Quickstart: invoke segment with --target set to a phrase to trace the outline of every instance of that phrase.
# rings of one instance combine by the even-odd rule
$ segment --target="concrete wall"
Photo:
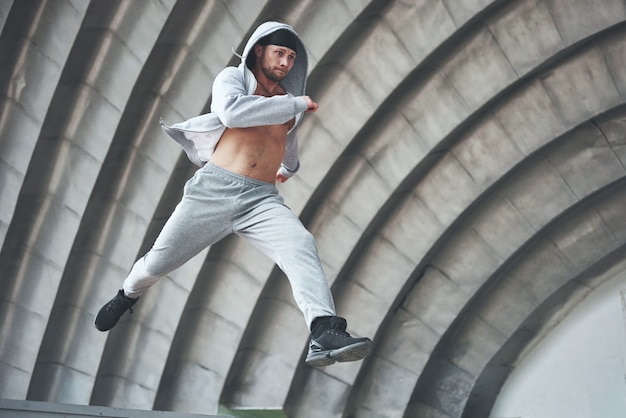
[[[248,0],[24,0],[0,1],[0,398],[70,404],[197,413],[273,411],[279,416],[488,417],[504,383],[564,306],[574,307],[603,283],[603,271],[622,262],[626,237],[623,209],[626,204],[626,3],[622,0],[422,0],[256,1]],[[309,334],[283,273],[242,239],[230,237],[206,250],[154,286],[110,334],[95,331],[92,320],[99,307],[114,295],[133,262],[148,249],[181,196],[183,184],[195,171],[178,146],[160,131],[159,117],[174,123],[208,111],[212,81],[224,66],[238,63],[231,49],[240,50],[257,24],[270,18],[291,23],[305,40],[310,58],[308,92],[320,104],[320,111],[306,117],[300,129],[301,172],[279,188],[286,202],[315,236],[339,314],[347,318],[351,334],[373,336],[376,348],[368,360],[316,370],[304,364]]]

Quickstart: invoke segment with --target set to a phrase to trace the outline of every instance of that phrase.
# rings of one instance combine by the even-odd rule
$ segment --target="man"
[[[203,249],[232,233],[238,234],[265,253],[284,271],[290,282],[295,300],[312,334],[306,362],[314,366],[324,366],[338,362],[360,360],[370,352],[372,344],[369,338],[353,338],[346,331],[346,320],[336,316],[333,299],[318,256],[313,237],[284,203],[275,186],[275,181],[284,182],[299,169],[296,132],[305,112],[315,112],[319,106],[305,92],[307,69],[307,55],[302,41],[291,26],[276,22],[266,22],[258,27],[247,43],[239,67],[227,67],[216,78],[213,85],[211,112],[169,127],[162,123],[164,130],[183,147],[191,161],[201,167],[186,184],[183,197],[148,253],[136,262],[117,295],[100,310],[94,323],[101,332],[111,329],[123,314],[132,307],[145,290],[161,277],[180,266]]]

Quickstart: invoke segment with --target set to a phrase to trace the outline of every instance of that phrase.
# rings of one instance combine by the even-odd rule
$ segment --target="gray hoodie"
[[[299,36],[291,26],[277,22],[265,22],[257,28],[248,41],[241,56],[241,62],[238,67],[227,67],[218,74],[213,84],[211,112],[170,126],[161,121],[162,129],[183,147],[190,161],[199,166],[203,166],[209,160],[226,128],[239,128],[286,123],[295,117],[296,121],[287,136],[285,155],[279,172],[288,179],[299,167],[298,154],[297,129],[307,108],[306,101],[301,97],[305,92],[308,61],[305,47]],[[298,43],[296,59],[291,70],[280,84],[288,94],[268,97],[254,95],[257,86],[257,82],[252,72],[246,65],[246,59],[258,40],[279,29],[287,29],[295,35]]]

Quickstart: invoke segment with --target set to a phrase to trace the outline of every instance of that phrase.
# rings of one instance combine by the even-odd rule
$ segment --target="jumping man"
[[[360,360],[370,352],[373,342],[368,338],[353,338],[346,331],[346,320],[336,316],[334,301],[319,259],[313,236],[307,231],[298,218],[284,203],[275,186],[275,181],[284,182],[299,169],[297,130],[305,112],[315,112],[319,107],[305,92],[307,69],[307,54],[301,39],[291,26],[276,22],[266,22],[258,27],[247,43],[239,67],[226,67],[216,78],[213,85],[211,112],[172,126],[163,125],[165,132],[182,145],[190,160],[200,167],[186,184],[183,197],[149,251],[135,263],[118,294],[101,309],[94,323],[101,332],[110,330],[143,293],[161,277],[176,269],[202,250],[232,233],[239,235],[270,257],[282,270],[290,282],[295,300],[311,332],[311,338],[306,363],[315,366],[325,366],[333,363]]]

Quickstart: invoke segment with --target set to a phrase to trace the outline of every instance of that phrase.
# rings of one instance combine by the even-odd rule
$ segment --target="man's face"
[[[257,46],[259,49],[260,55],[258,63],[260,64],[261,69],[267,78],[273,81],[278,82],[282,81],[292,68],[296,57],[296,52],[289,48],[283,46],[271,45],[265,46]]]

